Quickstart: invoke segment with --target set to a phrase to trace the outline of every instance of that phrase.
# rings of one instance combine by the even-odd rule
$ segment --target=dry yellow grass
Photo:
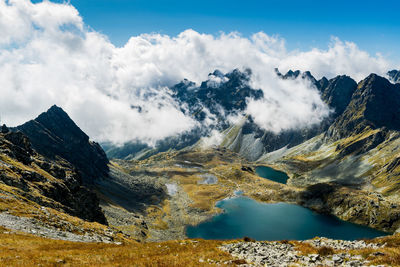
[[[220,241],[188,240],[178,241],[171,241],[156,243],[143,243],[129,242],[121,245],[97,243],[80,243],[46,239],[20,233],[14,234],[6,234],[4,228],[0,228],[0,266],[99,266],[215,266],[219,263],[232,260],[231,255],[216,248],[224,242]]]
[[[194,208],[200,209],[206,211],[215,211],[215,203],[223,199],[229,195],[229,190],[224,190],[220,186],[214,185],[183,185],[184,190],[189,196],[193,201],[193,203],[189,205]]]

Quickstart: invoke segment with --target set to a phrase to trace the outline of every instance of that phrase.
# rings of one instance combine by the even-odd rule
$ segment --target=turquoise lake
[[[289,177],[288,177],[286,173],[279,171],[269,167],[263,166],[259,166],[255,168],[256,174],[261,177],[274,181],[279,183],[286,184],[287,181]]]
[[[239,196],[234,198],[223,200],[217,203],[217,207],[221,208],[225,212],[215,216],[209,220],[196,226],[187,226],[186,233],[189,238],[218,239],[235,239],[247,236],[257,240],[303,240],[312,238],[316,236],[338,239],[354,240],[362,238],[371,238],[386,235],[386,233],[340,220],[332,216],[326,215],[318,214],[306,208],[297,205],[284,203],[269,204],[258,202],[246,197]]]

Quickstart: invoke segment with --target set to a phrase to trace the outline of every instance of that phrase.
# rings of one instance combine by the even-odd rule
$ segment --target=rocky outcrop
[[[303,242],[311,245],[310,251],[314,250],[316,253],[304,254],[297,250],[294,242],[240,242],[223,245],[220,249],[229,253],[233,256],[244,262],[239,263],[247,266],[366,266],[369,262],[361,255],[354,255],[354,250],[359,250],[367,248],[372,249],[377,249],[383,246],[371,243],[369,244],[363,241],[351,241],[335,240],[323,238],[317,238],[319,239],[307,240]],[[343,250],[346,252],[334,252],[337,250]],[[349,250],[353,250],[352,254],[348,253]],[[317,249],[322,248],[320,244],[324,244],[323,249]]]
[[[96,221],[100,223],[107,224],[106,219],[99,206],[99,201],[96,195],[84,186],[82,184],[82,180],[79,174],[71,164],[61,159],[49,159],[39,154],[31,148],[31,144],[26,136],[20,132],[9,132],[5,134],[0,134],[0,175],[0,184],[4,184],[17,190],[18,198],[23,197],[40,205],[50,207],[88,221]]]
[[[98,143],[90,141],[88,136],[78,127],[62,109],[56,106],[52,106],[48,111],[41,114],[35,119],[27,122],[16,128],[28,137],[34,149],[40,154],[53,160],[59,158],[63,158],[74,166],[80,173],[84,182],[88,184],[92,184],[94,180],[108,176],[108,160],[105,153]]]
[[[400,226],[400,208],[398,204],[389,200],[379,193],[369,192],[347,187],[334,183],[318,183],[307,187],[300,195],[300,199],[299,204],[306,207],[321,213],[332,214],[344,220],[389,232],[395,232]]]

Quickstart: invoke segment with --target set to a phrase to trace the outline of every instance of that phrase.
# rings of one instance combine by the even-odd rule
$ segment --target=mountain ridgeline
[[[48,111],[41,114],[35,119],[27,122],[20,126],[16,127],[16,130],[20,131],[28,137],[33,147],[38,153],[51,159],[55,159],[60,157],[71,163],[80,173],[85,184],[92,184],[95,179],[104,178],[108,176],[108,160],[105,153],[98,143],[90,141],[88,136],[82,131],[60,107],[52,106]]]
[[[372,74],[360,82],[351,97],[351,100],[342,114],[337,118],[328,131],[327,136],[339,139],[352,135],[361,133],[363,131],[367,128],[373,129],[382,128],[389,130],[400,130],[400,118],[398,115],[400,111],[400,84],[392,84],[386,79],[375,74]]]
[[[301,129],[285,130],[278,134],[263,129],[253,122],[251,116],[243,123],[239,125],[230,125],[227,118],[231,114],[242,114],[247,107],[246,98],[260,99],[264,96],[262,90],[251,88],[249,83],[252,73],[249,69],[242,72],[237,69],[229,73],[225,74],[217,70],[209,74],[208,79],[198,86],[193,82],[185,80],[170,88],[176,101],[187,108],[181,110],[186,114],[191,116],[200,122],[202,126],[181,135],[167,138],[158,142],[153,148],[139,142],[130,142],[121,147],[116,147],[111,144],[102,144],[110,158],[143,159],[160,152],[172,149],[180,149],[193,145],[214,129],[229,132],[237,137],[223,142],[223,146],[240,153],[250,160],[256,160],[264,153],[276,150],[285,146],[292,147],[327,130],[334,120],[342,114],[350,102],[352,95],[357,87],[357,83],[348,76],[342,75],[329,80],[324,77],[320,80],[316,80],[309,72],[289,71],[284,75],[275,69],[277,76],[283,79],[308,79],[319,90],[322,99],[333,111],[330,116],[326,118],[318,125]],[[203,122],[207,119],[207,124]],[[254,147],[249,149],[249,145]],[[241,144],[245,144],[244,148]]]
[[[89,140],[89,138],[70,118],[62,109],[53,105],[49,110],[39,115],[36,119],[29,121],[18,127],[9,129],[4,124],[0,136],[0,183],[0,192],[10,192],[17,201],[31,201],[37,205],[51,208],[88,221],[94,221],[104,224],[108,224],[105,216],[99,205],[99,199],[92,189],[96,181],[109,178],[108,159],[100,145]]]
[[[361,133],[366,127],[371,129],[384,128],[390,130],[399,130],[400,123],[398,114],[399,108],[399,71],[388,71],[390,81],[373,73],[358,83],[348,76],[340,75],[330,79],[324,77],[319,80],[315,79],[310,72],[293,71],[289,70],[285,75],[276,70],[276,75],[283,79],[307,79],[320,93],[321,98],[333,112],[320,123],[309,127],[285,130],[277,134],[260,128],[253,120],[251,116],[247,116],[247,119],[235,125],[228,124],[227,116],[234,114],[243,114],[247,106],[246,98],[258,99],[263,97],[263,90],[251,88],[250,84],[251,70],[246,70],[242,72],[238,70],[225,74],[217,70],[209,74],[208,79],[198,86],[193,82],[185,80],[170,88],[176,101],[187,108],[181,110],[186,114],[191,116],[200,122],[202,126],[178,136],[170,137],[160,141],[152,148],[140,142],[130,142],[121,147],[116,147],[110,144],[104,146],[107,154],[110,158],[143,159],[160,152],[172,149],[180,149],[194,145],[204,136],[214,129],[222,132],[225,138],[220,145],[240,154],[249,160],[254,161],[258,160],[267,153],[284,148],[291,148],[324,132],[326,140],[337,140],[353,134]]]
[[[201,126],[195,128],[190,131],[177,136],[169,137],[163,140],[158,141],[154,148],[138,141],[129,142],[120,147],[116,147],[109,143],[102,144],[107,154],[110,158],[143,159],[151,156],[159,152],[166,151],[170,149],[181,149],[195,144],[203,136],[209,134],[211,130],[215,129],[221,131],[229,127],[227,116],[234,114],[241,113],[247,108],[246,98],[250,98],[259,99],[263,97],[263,90],[251,88],[249,84],[252,73],[249,68],[242,72],[236,69],[224,75],[221,71],[216,70],[208,75],[208,79],[202,82],[200,86],[186,79],[170,88],[172,92],[172,96],[182,107],[182,112],[198,121]]]

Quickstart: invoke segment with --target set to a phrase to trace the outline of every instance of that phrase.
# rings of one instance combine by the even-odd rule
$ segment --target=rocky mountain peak
[[[92,183],[95,179],[108,176],[108,159],[99,144],[90,141],[88,136],[75,124],[65,111],[56,106],[52,106],[49,110],[39,115],[37,118],[17,127],[17,129],[25,134],[30,140],[34,149],[39,153],[51,159],[60,157],[66,160],[76,167],[81,174],[85,183]]]
[[[1,133],[5,133],[4,134],[9,132],[9,129],[8,128],[4,123],[1,128]]]
[[[365,106],[364,114],[366,119],[374,123],[375,126],[380,127],[385,127],[398,130],[400,129],[400,117],[398,116],[400,109],[400,84],[393,85],[386,79],[375,74],[371,74],[359,84],[357,95],[359,101],[360,107]]]
[[[299,70],[294,71],[290,70],[284,75],[280,72],[278,68],[275,68],[275,72],[277,76],[285,80],[290,79],[296,79],[300,77],[303,79],[308,79],[313,84],[317,86],[318,89],[319,87],[318,82],[311,73],[312,72],[308,71],[303,72]],[[326,81],[328,80],[324,77]]]
[[[329,80],[325,77],[323,77],[318,81],[317,88],[321,91],[325,90],[326,86],[327,88],[329,84]]]
[[[371,74],[359,83],[351,98],[351,100],[342,116],[340,116],[330,128],[328,132],[328,136],[332,134],[339,138],[362,132],[367,127],[374,129],[383,127],[390,130],[400,130],[400,118],[398,115],[400,111],[400,84],[392,84],[386,79],[376,74]]]
[[[343,113],[350,101],[353,94],[357,87],[357,83],[352,79],[348,76],[342,75],[343,76],[338,76],[328,81],[325,77],[321,79],[318,83],[321,85],[320,89],[321,93],[321,97],[324,102],[328,104],[328,106],[334,109],[335,114],[339,115]]]
[[[50,131],[65,142],[67,141],[79,143],[85,143],[89,141],[89,138],[74,122],[63,109],[53,104],[53,106],[45,112],[42,113],[34,120],[47,128]]]
[[[392,81],[394,83],[400,83],[400,70],[391,70],[390,72],[389,70],[387,74],[391,82]]]
[[[224,75],[220,70],[217,69],[211,74],[217,77],[222,77],[220,78],[224,77]],[[210,74],[209,75],[210,77]]]
[[[257,99],[261,98],[263,95],[262,90],[258,90],[252,89],[249,85],[250,78],[252,73],[250,69],[242,71],[236,69],[225,74],[218,70],[210,73],[207,80],[202,82],[200,87],[195,87],[195,83],[187,81],[182,82],[172,87],[171,90],[175,93],[175,97],[179,102],[187,104],[192,114],[196,114],[196,119],[201,120],[206,117],[202,109],[207,108],[210,113],[222,119],[223,114],[220,113],[222,109],[227,113],[239,110],[240,112],[246,108],[246,98],[249,97]]]

